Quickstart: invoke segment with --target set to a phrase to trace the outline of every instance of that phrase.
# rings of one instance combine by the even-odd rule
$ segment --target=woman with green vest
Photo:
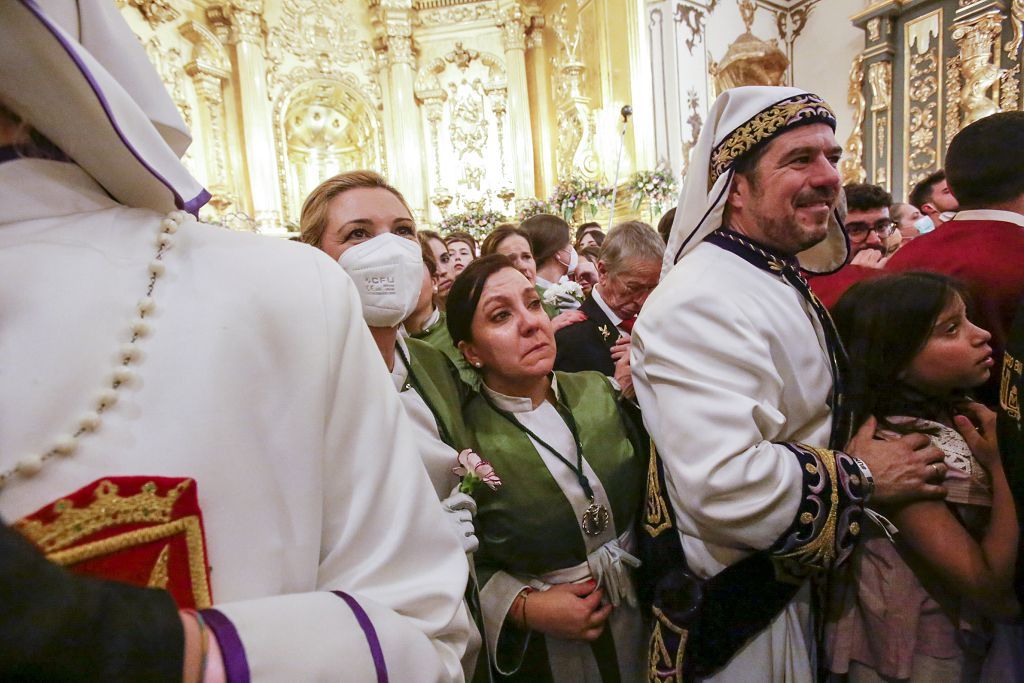
[[[459,479],[453,472],[459,451],[472,447],[471,437],[465,427],[460,410],[465,388],[445,355],[424,342],[403,338],[402,325],[416,310],[423,286],[432,294],[432,285],[422,254],[411,212],[402,195],[379,175],[369,171],[351,171],[330,178],[315,189],[305,201],[300,220],[303,240],[333,256],[352,278],[358,292],[365,322],[379,349],[412,427],[426,472],[468,555],[478,546],[473,526],[474,500],[458,490]],[[473,632],[461,663],[468,678],[474,671],[480,644],[479,635]],[[352,391],[358,393],[362,388],[353,386]],[[408,476],[423,476],[411,471]],[[379,483],[386,492],[386,482]]]
[[[645,477],[645,442],[620,408],[617,391],[602,373],[551,373],[556,351],[551,323],[532,284],[504,256],[497,254],[475,260],[456,278],[449,295],[447,324],[454,342],[483,378],[480,392],[470,397],[463,410],[466,426],[503,483],[496,491],[482,489],[476,494],[479,549],[475,556],[487,646],[500,681],[646,681],[646,640],[636,600],[633,572],[638,563],[632,529],[640,508]]]
[[[479,385],[479,376],[467,362],[453,344],[447,329],[445,312],[440,308],[439,301],[438,282],[446,276],[435,256],[435,240],[429,236],[430,231],[423,231],[429,234],[418,233],[423,261],[427,271],[416,307],[411,315],[405,319],[403,326],[410,337],[420,341],[441,352],[454,365],[459,377],[466,386],[475,390]],[[448,284],[450,290],[451,280]]]

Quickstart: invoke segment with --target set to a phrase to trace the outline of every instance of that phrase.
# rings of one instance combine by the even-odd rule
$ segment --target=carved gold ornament
[[[756,6],[753,0],[741,0],[739,6],[746,30],[727,49],[725,54],[715,67],[714,80],[716,93],[720,93],[731,88],[749,85],[760,85],[775,86],[782,85],[790,61],[778,47],[774,40],[765,42],[751,33]]]
[[[844,183],[863,183],[867,176],[864,166],[864,153],[863,128],[866,110],[866,103],[863,93],[864,74],[863,69],[864,56],[862,52],[854,59],[850,71],[847,102],[854,110],[852,131],[846,142],[843,158],[840,163],[839,169]]]
[[[959,46],[960,72],[963,80],[960,95],[961,126],[966,126],[980,119],[1000,111],[998,103],[989,95],[989,91],[999,82],[1001,71],[994,62],[998,55],[996,43],[1001,31],[1001,15],[997,12],[989,13],[965,23],[954,25],[952,36]]]
[[[903,187],[909,188],[938,167],[943,147],[938,131],[941,114],[940,90],[942,43],[942,12],[941,8],[907,23],[904,27],[905,35],[906,81],[904,89],[904,143],[905,149],[904,180]]]

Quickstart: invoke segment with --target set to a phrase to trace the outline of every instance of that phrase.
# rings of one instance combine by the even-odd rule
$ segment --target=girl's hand
[[[596,582],[590,581],[582,584],[558,584],[546,591],[538,591],[530,594],[527,600],[527,627],[561,639],[593,641],[599,637],[612,610],[612,604],[601,606],[604,589],[596,588]]]
[[[967,443],[976,459],[988,470],[1001,464],[997,437],[996,422],[997,418],[995,413],[980,403],[968,403],[962,411],[968,415],[958,415],[954,417],[955,426]]]
[[[558,330],[573,324],[587,320],[587,315],[578,310],[568,310],[561,313],[551,320],[553,331],[558,331]]]

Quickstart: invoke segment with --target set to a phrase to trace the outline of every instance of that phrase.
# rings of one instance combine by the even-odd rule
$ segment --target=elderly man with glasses
[[[850,260],[846,266],[831,274],[808,278],[811,289],[826,307],[831,307],[849,287],[858,282],[879,275],[891,255],[899,245],[899,233],[896,229],[896,222],[890,217],[891,195],[880,186],[854,182],[845,186],[847,209],[845,225],[850,241]]]

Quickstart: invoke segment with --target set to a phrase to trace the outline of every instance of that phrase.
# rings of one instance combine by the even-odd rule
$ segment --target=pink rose
[[[485,484],[492,490],[496,490],[502,483],[490,464],[470,449],[465,449],[457,455],[457,466],[452,469],[453,473],[462,478],[459,490],[464,493],[472,494],[481,482]]]

